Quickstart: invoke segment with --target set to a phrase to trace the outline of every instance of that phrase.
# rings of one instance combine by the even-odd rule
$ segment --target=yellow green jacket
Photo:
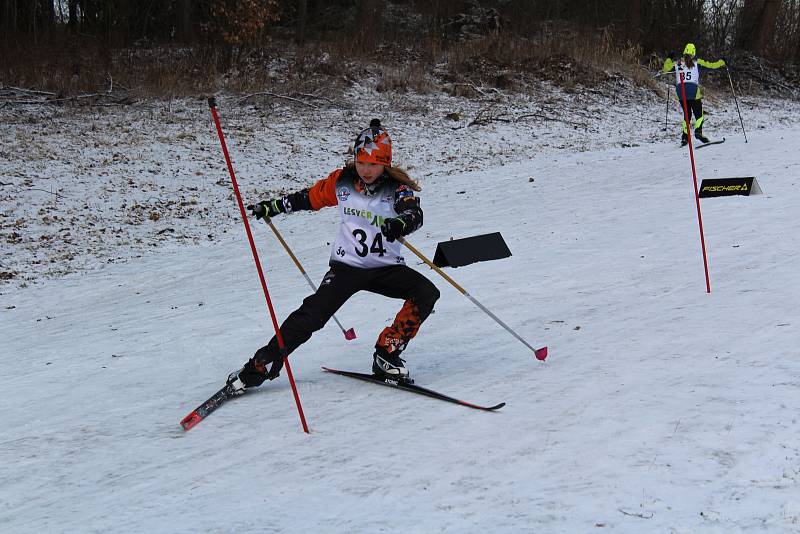
[[[678,97],[682,99],[682,90],[679,75],[676,69],[676,64],[679,71],[684,73],[684,82],[687,100],[694,100],[702,98],[702,93],[700,85],[700,71],[707,69],[715,70],[725,66],[725,61],[721,59],[717,61],[713,62],[698,58],[694,58],[694,67],[689,69],[680,58],[677,63],[671,58],[667,58],[662,68],[662,73],[673,71],[676,77],[675,84]]]

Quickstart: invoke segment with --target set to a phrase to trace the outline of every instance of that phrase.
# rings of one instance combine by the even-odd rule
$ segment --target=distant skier
[[[335,312],[356,292],[363,290],[406,301],[390,326],[385,328],[378,337],[373,358],[373,370],[375,374],[400,380],[409,380],[409,373],[400,355],[430,313],[439,297],[439,291],[431,281],[405,264],[398,238],[409,234],[423,225],[423,215],[419,200],[413,193],[421,188],[405,171],[392,166],[392,145],[390,137],[377,119],[373,119],[369,127],[360,132],[354,143],[355,161],[333,172],[309,188],[282,197],[260,202],[248,208],[257,219],[303,210],[318,210],[327,206],[338,206],[341,218],[338,235],[333,243],[329,270],[315,293],[306,298],[300,307],[289,315],[280,328],[287,356],[325,325]],[[273,336],[269,343],[258,350],[242,369],[231,374],[227,383],[233,385],[236,393],[243,393],[246,388],[260,386],[265,380],[277,378],[282,367],[284,355],[280,352],[277,337]]]
[[[676,71],[676,89],[679,101],[683,103],[683,98],[680,77],[680,73],[684,73],[684,83],[686,94],[686,105],[689,121],[694,114],[694,136],[703,143],[708,143],[709,139],[703,135],[704,117],[702,103],[702,93],[700,85],[700,69],[718,69],[726,65],[725,61],[721,59],[713,63],[696,57],[696,46],[689,42],[684,49],[682,58],[678,59],[676,64],[674,60],[675,53],[670,53],[663,66],[662,73]],[[685,146],[688,142],[689,129],[685,118],[682,118],[682,129],[681,146]],[[680,114],[684,115],[683,107],[681,107]]]

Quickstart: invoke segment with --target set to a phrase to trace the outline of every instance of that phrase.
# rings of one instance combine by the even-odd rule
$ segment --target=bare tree
[[[306,28],[308,15],[308,0],[297,0],[297,14],[296,33],[295,38],[298,43],[301,43],[305,41]]]
[[[187,41],[191,40],[193,36],[192,25],[192,8],[194,3],[190,0],[181,0],[179,10],[179,26],[180,30],[179,34],[182,40]]]
[[[626,31],[628,38],[635,42],[639,42],[643,22],[642,15],[642,0],[628,0],[628,5],[626,27]]]
[[[739,16],[739,28],[736,41],[737,47],[761,56],[765,55],[772,41],[778,13],[780,9],[780,0],[746,0]]]

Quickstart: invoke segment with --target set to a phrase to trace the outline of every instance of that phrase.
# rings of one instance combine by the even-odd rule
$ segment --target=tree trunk
[[[71,32],[76,33],[78,28],[78,17],[77,12],[78,4],[78,0],[68,0],[68,27],[70,28]]]
[[[627,24],[626,33],[633,43],[639,43],[640,41],[642,25],[642,0],[630,0],[628,3]]]
[[[182,0],[180,6],[180,12],[179,16],[180,24],[180,37],[183,42],[188,42],[193,39],[192,26],[192,9],[194,2],[191,0]]]
[[[354,30],[356,36],[356,40],[360,45],[361,49],[365,51],[373,51],[379,41],[379,36],[383,30],[382,19],[382,2],[379,0],[356,0],[356,26]]]
[[[53,0],[38,0],[39,4],[38,14],[39,20],[38,26],[43,29],[49,29],[55,23],[55,5]]]
[[[305,40],[306,27],[308,14],[308,0],[298,0],[297,24],[296,29],[296,34],[295,38],[297,43],[303,43]]]
[[[736,41],[737,47],[751,52],[760,56],[764,56],[770,46],[773,35],[780,6],[780,0],[745,0],[739,19],[739,29]]]
[[[2,30],[6,37],[11,33],[12,27],[12,0],[0,0],[0,30]]]

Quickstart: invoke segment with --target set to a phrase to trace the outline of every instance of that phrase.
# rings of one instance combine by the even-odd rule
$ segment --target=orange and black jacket
[[[360,189],[361,193],[369,195],[370,191],[387,180],[394,180],[385,172],[374,184],[366,185],[351,166],[333,171],[325,178],[320,180],[310,187],[288,195],[283,198],[283,203],[287,212],[306,210],[318,210],[324,207],[334,206],[338,205],[337,184],[341,179],[352,179]],[[423,223],[423,213],[418,199],[410,186],[395,181],[396,185],[394,192],[394,210],[405,225],[403,234],[407,235],[421,227]]]

